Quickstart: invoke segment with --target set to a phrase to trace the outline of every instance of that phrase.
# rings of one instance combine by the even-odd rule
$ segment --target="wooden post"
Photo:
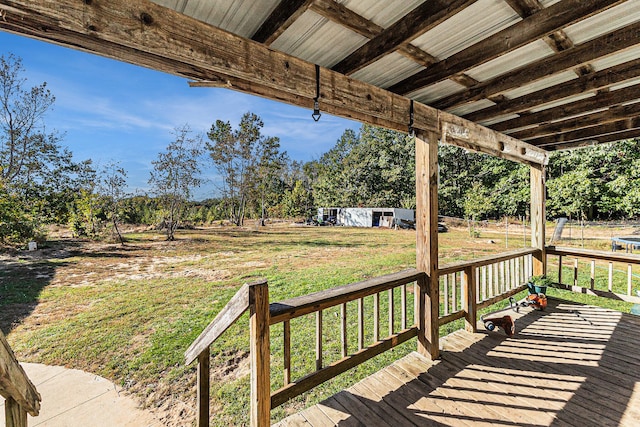
[[[198,420],[198,427],[209,427],[210,411],[210,347],[206,347],[198,357],[197,380]]]
[[[463,284],[464,299],[465,321],[465,329],[469,332],[475,333],[477,329],[476,290],[476,270],[474,266],[470,266],[465,268],[462,276]]]
[[[249,284],[250,320],[251,386],[251,406],[250,411],[251,427],[265,427],[270,425],[270,412],[271,408],[270,389],[270,344],[269,311],[269,297],[267,281],[263,280]]]
[[[531,246],[541,251],[533,256],[533,275],[546,275],[545,233],[546,212],[545,205],[545,167],[540,165],[531,165],[530,170],[531,206],[530,205],[531,219]]]
[[[433,359],[439,358],[439,291],[438,268],[438,236],[437,232],[438,212],[437,178],[438,174],[438,142],[439,134],[431,132],[417,134],[415,141],[416,145],[416,252],[416,268],[425,273],[424,277],[418,280],[419,292],[418,352]]]
[[[10,397],[5,400],[5,413],[6,427],[27,427],[27,412],[12,398]]]

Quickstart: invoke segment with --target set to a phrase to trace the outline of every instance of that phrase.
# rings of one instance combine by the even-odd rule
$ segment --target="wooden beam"
[[[424,70],[417,73],[392,86],[390,90],[395,93],[406,94],[427,86],[444,80],[453,74],[460,73],[496,58],[563,28],[623,2],[625,0],[564,0],[553,5],[473,45],[468,48],[445,59]]]
[[[522,18],[526,18],[542,10],[545,7],[537,0],[505,0]],[[559,30],[543,38],[545,42],[550,48],[556,52],[559,52],[573,47],[573,43],[566,33],[562,30]],[[580,76],[588,74],[594,70],[590,65],[584,65],[575,70],[576,74]]]
[[[334,70],[343,74],[351,74],[363,68],[389,53],[395,51],[400,45],[407,43],[441,23],[477,0],[431,0],[421,4],[357,50],[334,66]]]
[[[634,104],[617,106],[598,112],[538,126],[533,128],[526,129],[510,134],[512,137],[523,140],[550,135],[558,134],[600,124],[604,124],[621,120],[630,119],[640,116],[640,102]]]
[[[540,105],[587,92],[607,89],[614,85],[640,76],[640,59],[636,59],[616,66],[605,69],[595,73],[583,76],[574,80],[553,86],[519,97],[504,101],[501,105],[486,108],[470,114],[483,120],[500,115],[518,113],[525,111]]]
[[[304,13],[314,0],[281,0],[271,14],[262,24],[253,36],[252,40],[269,45],[272,43],[298,18]]]
[[[311,108],[316,88],[315,64],[269,48],[261,44],[230,33],[147,0],[94,0],[90,2],[71,0],[0,0],[4,12],[0,24],[0,29],[13,32],[166,72],[198,80],[209,81],[207,85],[227,87],[305,107]],[[377,87],[322,68],[320,74],[320,109],[339,116],[357,119],[361,122],[407,132],[411,100]],[[439,111],[418,102],[414,104],[414,128],[419,131],[440,131]],[[521,156],[523,162],[536,161],[533,157]],[[486,148],[481,142],[475,149],[482,152]],[[493,147],[486,145],[488,152],[494,152]]]
[[[533,146],[506,135],[488,132],[481,126],[469,121],[449,113],[441,112],[440,117],[442,133],[442,143],[447,143],[475,151],[480,151],[501,158],[531,164],[539,164],[544,165],[548,164],[548,153],[540,148],[533,148]]]
[[[508,120],[491,125],[494,130],[505,131],[548,122],[564,117],[568,117],[583,114],[633,101],[640,98],[640,84],[636,84],[619,90],[598,93],[595,96],[550,108],[516,118]]]
[[[354,12],[342,4],[338,3],[334,0],[315,0],[309,8],[324,17],[365,37],[372,39],[384,32],[384,28]],[[419,48],[409,43],[405,43],[397,47],[397,51],[404,56],[425,67],[437,62],[436,58]]]
[[[539,275],[546,274],[545,234],[546,216],[546,195],[545,172],[545,166],[532,165],[530,169],[530,178],[531,200],[530,208],[531,228],[531,247],[541,250],[533,255],[533,275]]]
[[[640,131],[637,129],[615,133],[606,135],[568,142],[552,143],[540,145],[549,151],[560,150],[564,150],[590,146],[597,144],[612,142],[631,139],[640,138]]]
[[[528,142],[535,145],[549,144],[596,138],[608,134],[630,130],[637,130],[638,135],[640,135],[640,115],[636,117],[615,121],[601,125],[593,126],[558,134],[531,139]]]
[[[11,407],[12,413],[19,415],[20,420],[22,416],[21,413],[26,411],[33,416],[38,416],[40,408],[41,397],[17,360],[2,331],[0,331],[0,395],[6,399],[11,399],[16,404]]]
[[[640,31],[640,23],[636,23],[575,46],[557,54],[523,66],[475,85],[466,90],[432,103],[435,108],[445,109],[486,98],[571,69],[582,64],[586,64],[604,56],[609,55],[637,44]],[[483,109],[468,115],[468,119],[483,120],[509,112],[525,108],[518,105],[516,100],[512,104],[508,101],[502,105]],[[579,81],[588,82],[589,78],[585,77]],[[575,82],[567,82],[562,85],[573,85]],[[571,90],[575,93],[577,86],[572,86]],[[602,76],[600,71],[597,75]]]
[[[416,147],[415,163],[416,171],[416,269],[427,274],[422,279],[418,280],[419,293],[418,298],[418,352],[423,355],[429,357],[433,360],[439,358],[439,287],[438,264],[438,197],[437,193],[438,169],[438,140],[440,135],[432,132],[425,134],[417,134],[415,139]]]

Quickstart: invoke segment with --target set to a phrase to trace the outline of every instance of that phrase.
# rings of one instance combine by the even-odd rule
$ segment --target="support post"
[[[7,427],[27,427],[27,412],[12,398],[10,397],[5,400],[5,422]]]
[[[476,297],[476,269],[473,265],[465,268],[463,275],[463,283],[465,319],[465,330],[472,333],[477,332],[477,320]]]
[[[418,282],[419,293],[418,300],[418,353],[436,360],[439,356],[439,289],[438,266],[438,236],[437,232],[438,214],[438,199],[437,188],[438,166],[438,144],[439,134],[434,132],[421,132],[416,135],[416,234],[416,268],[426,274]]]
[[[198,412],[198,427],[209,427],[210,409],[210,349],[208,346],[198,357],[197,380],[198,381],[197,388]]]
[[[251,427],[265,427],[270,425],[270,412],[271,408],[270,389],[270,355],[269,298],[267,281],[263,280],[249,284],[250,324],[251,389]]]
[[[545,203],[546,199],[545,192],[546,188],[545,181],[545,167],[540,165],[532,165],[530,168],[531,209],[531,246],[540,250],[540,252],[533,255],[533,275],[540,275],[546,274],[545,232],[546,212]]]

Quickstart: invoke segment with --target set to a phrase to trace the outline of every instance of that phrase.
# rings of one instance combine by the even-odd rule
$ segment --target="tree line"
[[[45,225],[52,223],[68,224],[75,235],[96,238],[108,236],[123,242],[119,224],[126,223],[154,225],[164,230],[170,240],[178,227],[227,221],[240,227],[247,217],[263,223],[268,218],[307,218],[314,215],[316,207],[344,207],[355,206],[415,208],[415,141],[406,134],[366,125],[357,130],[346,130],[331,149],[313,161],[303,162],[290,159],[275,136],[263,135],[264,121],[254,113],[245,113],[236,127],[217,119],[206,133],[193,132],[187,125],[175,129],[171,141],[152,163],[149,194],[127,194],[127,171],[116,161],[97,169],[90,160],[75,162],[70,151],[62,145],[62,135],[48,130],[43,119],[56,100],[45,83],[32,87],[27,86],[21,59],[9,55],[0,57],[0,236],[0,242],[12,244],[44,238]],[[637,218],[640,213],[640,140],[634,139],[617,143],[552,153],[547,171],[547,211],[549,218],[564,216],[580,219],[608,219]],[[529,170],[528,166],[442,144],[439,148],[439,208],[442,215],[475,219],[525,216],[529,214]],[[193,202],[194,191],[201,185],[216,186],[218,198]],[[215,169],[218,180],[207,182],[201,172],[208,165]]]

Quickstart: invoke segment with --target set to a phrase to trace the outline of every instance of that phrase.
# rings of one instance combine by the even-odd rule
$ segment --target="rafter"
[[[639,43],[640,26],[639,22],[578,45],[557,54],[523,66],[480,83],[468,89],[433,103],[434,108],[445,109],[486,98],[571,69],[578,65],[588,63],[596,59],[630,47]],[[507,104],[494,108],[490,107],[473,113],[474,120],[484,120],[504,113],[508,109]],[[588,81],[591,77],[586,77],[583,81]]]
[[[360,48],[334,66],[333,69],[338,72],[349,75],[370,64],[389,53],[397,50],[399,46],[409,42],[478,0],[430,0],[421,4]]]
[[[437,83],[446,79],[451,75],[465,71],[496,58],[581,20],[621,3],[626,0],[564,0],[553,5],[473,45],[468,48],[417,73],[392,86],[389,90],[401,94],[406,94],[431,84]]]
[[[271,14],[263,23],[253,36],[252,40],[269,45],[275,41],[296,19],[304,13],[314,0],[281,0]]]
[[[599,137],[614,133],[631,130],[640,130],[640,117],[634,117],[594,126],[557,134],[543,137],[535,138],[528,141],[530,144],[538,146],[545,144],[568,142],[592,138],[596,139]]]
[[[526,18],[542,10],[545,7],[537,0],[505,0],[522,18]],[[562,30],[559,30],[543,38],[545,42],[550,48],[556,52],[558,52],[569,49],[573,47],[573,43],[566,33]],[[589,65],[583,65],[575,70],[576,74],[579,76],[585,75],[593,72],[593,68]]]
[[[98,1],[56,0],[0,0],[3,11],[0,29],[152,68],[157,70],[201,80],[214,80],[218,86],[241,87],[247,92],[304,106],[315,96],[316,65],[220,29],[147,0],[109,0],[109,7]],[[410,100],[369,84],[355,80],[327,69],[320,69],[320,105],[322,109],[344,117],[355,117],[364,122],[406,132],[409,120]],[[460,118],[454,118],[456,125],[452,139],[460,138],[473,141],[476,150],[501,157],[530,164],[546,163],[548,157],[544,151]],[[449,115],[419,103],[414,103],[414,129],[423,132],[440,132],[442,126],[447,125]]]
[[[533,125],[536,125],[552,121],[562,117],[568,117],[592,112],[600,109],[607,108],[625,103],[634,101],[640,98],[640,84],[636,84],[619,90],[603,92],[599,93],[594,96],[558,106],[497,123],[490,126],[492,129],[500,131],[507,131]]]
[[[583,76],[577,79],[546,88],[520,97],[507,100],[498,106],[493,106],[475,112],[468,115],[467,118],[476,121],[480,121],[500,115],[523,112],[542,104],[559,100],[586,92],[607,89],[611,86],[640,76],[640,59],[636,59],[589,75]]]
[[[631,130],[604,135],[596,137],[592,137],[568,142],[541,144],[540,147],[549,151],[570,149],[573,148],[578,148],[592,145],[637,138],[640,133],[638,129]]]
[[[616,121],[634,118],[640,116],[640,102],[635,104],[615,106],[606,110],[580,116],[534,127],[511,133],[510,136],[525,141],[531,139],[544,136],[558,134],[583,128],[595,125],[608,123]]]

